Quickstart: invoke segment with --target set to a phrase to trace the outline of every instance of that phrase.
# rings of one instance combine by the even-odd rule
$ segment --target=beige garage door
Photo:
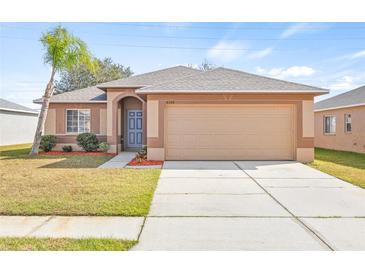
[[[248,105],[167,105],[165,116],[165,155],[167,160],[290,160],[294,159],[294,107],[291,105],[261,105],[252,104]]]

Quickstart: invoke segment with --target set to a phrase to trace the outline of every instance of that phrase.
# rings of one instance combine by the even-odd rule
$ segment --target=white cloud
[[[351,76],[346,75],[341,78],[334,83],[329,86],[330,90],[350,90],[355,88],[356,86],[355,81],[354,83],[354,78]]]
[[[355,59],[365,57],[365,50],[364,50],[357,52],[351,55],[350,58],[351,59]]]
[[[243,55],[243,51],[239,49],[243,49],[246,48],[244,44],[243,43],[226,41],[222,40],[215,45],[211,48],[209,49],[207,54],[208,58],[213,60],[214,61],[229,62],[234,60],[237,59]]]
[[[281,33],[280,37],[284,39],[294,35],[298,33],[303,32],[307,30],[308,24],[306,23],[298,23],[290,26],[285,30]]]
[[[248,56],[248,58],[253,59],[259,59],[269,55],[272,53],[272,48],[269,47],[269,48],[264,49],[260,51],[253,53]]]
[[[305,77],[310,76],[316,73],[315,69],[312,68],[307,66],[291,66],[293,67],[283,68],[273,68],[268,70],[260,67],[256,68],[257,72],[263,74],[264,74],[275,77],[281,78],[300,77],[304,76]]]

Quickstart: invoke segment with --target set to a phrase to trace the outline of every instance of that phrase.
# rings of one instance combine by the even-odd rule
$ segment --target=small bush
[[[52,135],[43,135],[41,139],[40,147],[43,151],[48,152],[52,150],[56,145],[56,136]]]
[[[71,145],[66,145],[62,147],[63,151],[66,152],[72,152],[72,150],[73,150]]]
[[[91,133],[82,133],[77,136],[77,144],[81,147],[86,151],[89,152],[98,150],[99,142],[95,134]]]
[[[137,152],[135,159],[138,163],[142,162],[143,160],[147,160],[147,146],[143,146],[139,152]]]
[[[103,152],[108,152],[110,146],[109,144],[105,142],[101,142],[99,145],[99,149]]]

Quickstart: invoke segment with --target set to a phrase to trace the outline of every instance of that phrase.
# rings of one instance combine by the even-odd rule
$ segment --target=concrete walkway
[[[167,161],[164,165],[150,211],[142,230],[138,244],[133,250],[365,250],[365,190],[359,188],[297,162],[284,161],[280,162],[260,161]]]
[[[51,216],[44,216],[40,217],[36,216],[0,216],[0,237],[43,237],[60,238],[64,237],[71,238],[110,238],[128,240],[137,240],[143,224],[144,217],[89,217],[77,216],[73,217]]]
[[[108,161],[98,167],[99,168],[123,168],[135,157],[136,153],[137,152],[133,152],[123,151]]]

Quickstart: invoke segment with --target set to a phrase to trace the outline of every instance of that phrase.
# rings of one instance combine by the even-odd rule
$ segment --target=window
[[[351,114],[345,114],[344,123],[345,123],[344,127],[345,125],[345,132],[347,133],[351,133],[352,129],[351,120]]]
[[[90,110],[84,109],[67,109],[66,112],[66,123],[67,133],[81,133],[90,132]]]
[[[336,117],[334,116],[325,116],[324,119],[324,133],[327,134],[335,134],[336,130]]]

